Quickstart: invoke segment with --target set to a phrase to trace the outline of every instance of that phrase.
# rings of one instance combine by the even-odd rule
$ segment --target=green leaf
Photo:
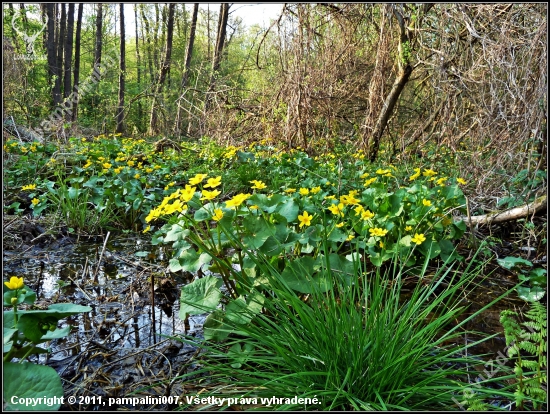
[[[194,216],[194,220],[198,222],[204,221],[209,219],[212,217],[212,213],[208,210],[210,209],[204,208],[207,206],[204,206],[195,212]]]
[[[194,249],[189,249],[182,252],[178,258],[174,258],[169,261],[169,268],[171,272],[176,272],[180,270],[187,271],[192,273],[196,272],[205,264],[209,263],[212,258],[208,253],[203,253],[199,255]]]
[[[258,294],[251,295],[246,299],[242,296],[231,301],[226,308],[226,316],[227,320],[239,325],[243,325],[249,323],[253,317],[261,312],[263,303],[265,299],[262,295]]]
[[[536,302],[542,299],[546,293],[544,289],[539,286],[535,286],[531,287],[517,287],[518,295],[523,300],[530,302]]]
[[[432,259],[438,256],[441,252],[441,248],[438,242],[436,241],[431,240],[427,240],[418,246],[418,250],[426,257],[429,259]]]
[[[285,217],[288,222],[292,222],[297,219],[299,212],[299,208],[298,204],[293,200],[295,199],[289,199],[287,202],[281,205],[277,212],[282,216]]]
[[[180,308],[179,315],[182,320],[186,319],[187,315],[196,314],[200,314],[215,310],[219,303],[222,296],[220,289],[219,289],[223,283],[221,279],[213,276],[206,276],[191,283],[182,288],[180,300],[181,304]]]
[[[531,267],[533,266],[532,262],[529,261],[518,257],[508,257],[501,259],[497,259],[498,264],[503,267],[509,270],[518,270],[520,269],[520,265],[523,265]]]
[[[180,240],[184,239],[189,235],[190,231],[187,229],[178,224],[174,224],[170,230],[167,233],[164,239],[165,242]]]
[[[11,411],[23,411],[30,410],[34,411],[59,410],[61,403],[47,405],[53,401],[47,399],[54,397],[58,397],[59,402],[64,393],[61,380],[55,370],[51,367],[29,363],[20,363],[5,362],[3,365],[3,387],[4,409]],[[14,403],[25,398],[35,398],[36,405],[32,404],[23,405]],[[14,399],[12,403],[12,397],[19,397]]]
[[[69,199],[73,199],[77,198],[80,192],[79,188],[69,187],[68,192],[68,197]]]
[[[266,255],[271,257],[279,255],[283,250],[283,246],[282,245],[275,237],[271,236],[269,236],[266,240],[264,244],[259,248],[260,251]]]
[[[331,271],[340,279],[344,281],[344,286],[349,286],[353,284],[355,275],[354,270],[354,266],[352,262],[341,256],[335,253],[331,253],[328,257]]]
[[[301,293],[311,293],[315,291],[324,292],[328,291],[331,287],[330,281],[326,274],[317,272],[319,265],[318,261],[309,256],[305,256],[288,263],[281,274],[281,278],[287,283],[290,288]]]
[[[209,315],[207,317],[203,325],[204,333],[204,340],[211,341],[220,342],[227,338],[233,330],[224,323],[224,318],[225,314],[221,310],[217,309]]]

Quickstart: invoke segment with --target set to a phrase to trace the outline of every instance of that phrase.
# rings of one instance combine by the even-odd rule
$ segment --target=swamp
[[[251,24],[243,10],[261,10],[253,4],[162,4],[4,3],[3,50],[3,406],[5,410],[119,411],[228,410],[423,410],[547,410],[547,4],[281,3],[267,24]]]

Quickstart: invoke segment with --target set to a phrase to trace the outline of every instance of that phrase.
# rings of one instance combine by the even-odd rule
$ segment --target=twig
[[[101,262],[106,246],[110,233],[110,231],[108,231],[106,236],[104,242],[100,256],[93,276],[94,281],[98,280],[97,279],[97,273],[98,273]]]

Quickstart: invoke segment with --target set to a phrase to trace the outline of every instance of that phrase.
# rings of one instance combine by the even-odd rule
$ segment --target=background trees
[[[348,142],[365,151],[370,159],[424,151],[431,143],[449,148],[470,169],[481,169],[488,157],[494,157],[494,171],[523,168],[534,151],[542,154],[546,145],[547,9],[543,4],[306,4],[286,4],[269,28],[245,27],[228,3],[222,3],[218,12],[209,6],[174,4],[137,4],[132,11],[134,26],[128,32],[120,25],[125,9],[113,4],[83,5],[77,18],[76,35],[73,40],[74,4],[44,4],[40,10],[27,7],[16,19],[18,28],[28,30],[45,24],[44,43],[36,42],[36,53],[48,57],[43,60],[15,60],[16,55],[26,53],[26,44],[12,27],[12,17],[20,9],[9,4],[4,5],[4,50],[14,49],[4,55],[4,66],[9,69],[4,76],[4,112],[27,124],[36,125],[64,101],[76,85],[89,79],[94,64],[102,64],[106,55],[116,56],[117,66],[108,68],[78,100],[79,114],[65,119],[76,133],[84,127],[95,133],[122,128],[120,116],[124,115],[125,132],[183,136],[197,139],[204,135],[229,142],[243,143],[268,137],[292,147],[300,146],[311,152]],[[33,81],[23,94],[16,92],[20,72]],[[118,94],[121,89],[127,93],[123,102]]]

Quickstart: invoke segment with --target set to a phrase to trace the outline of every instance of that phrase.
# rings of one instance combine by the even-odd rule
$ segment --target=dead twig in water
[[[98,273],[101,262],[106,246],[108,240],[110,235],[110,231],[108,231],[104,241],[101,253],[95,270],[93,277],[94,282],[97,282],[97,273]]]

